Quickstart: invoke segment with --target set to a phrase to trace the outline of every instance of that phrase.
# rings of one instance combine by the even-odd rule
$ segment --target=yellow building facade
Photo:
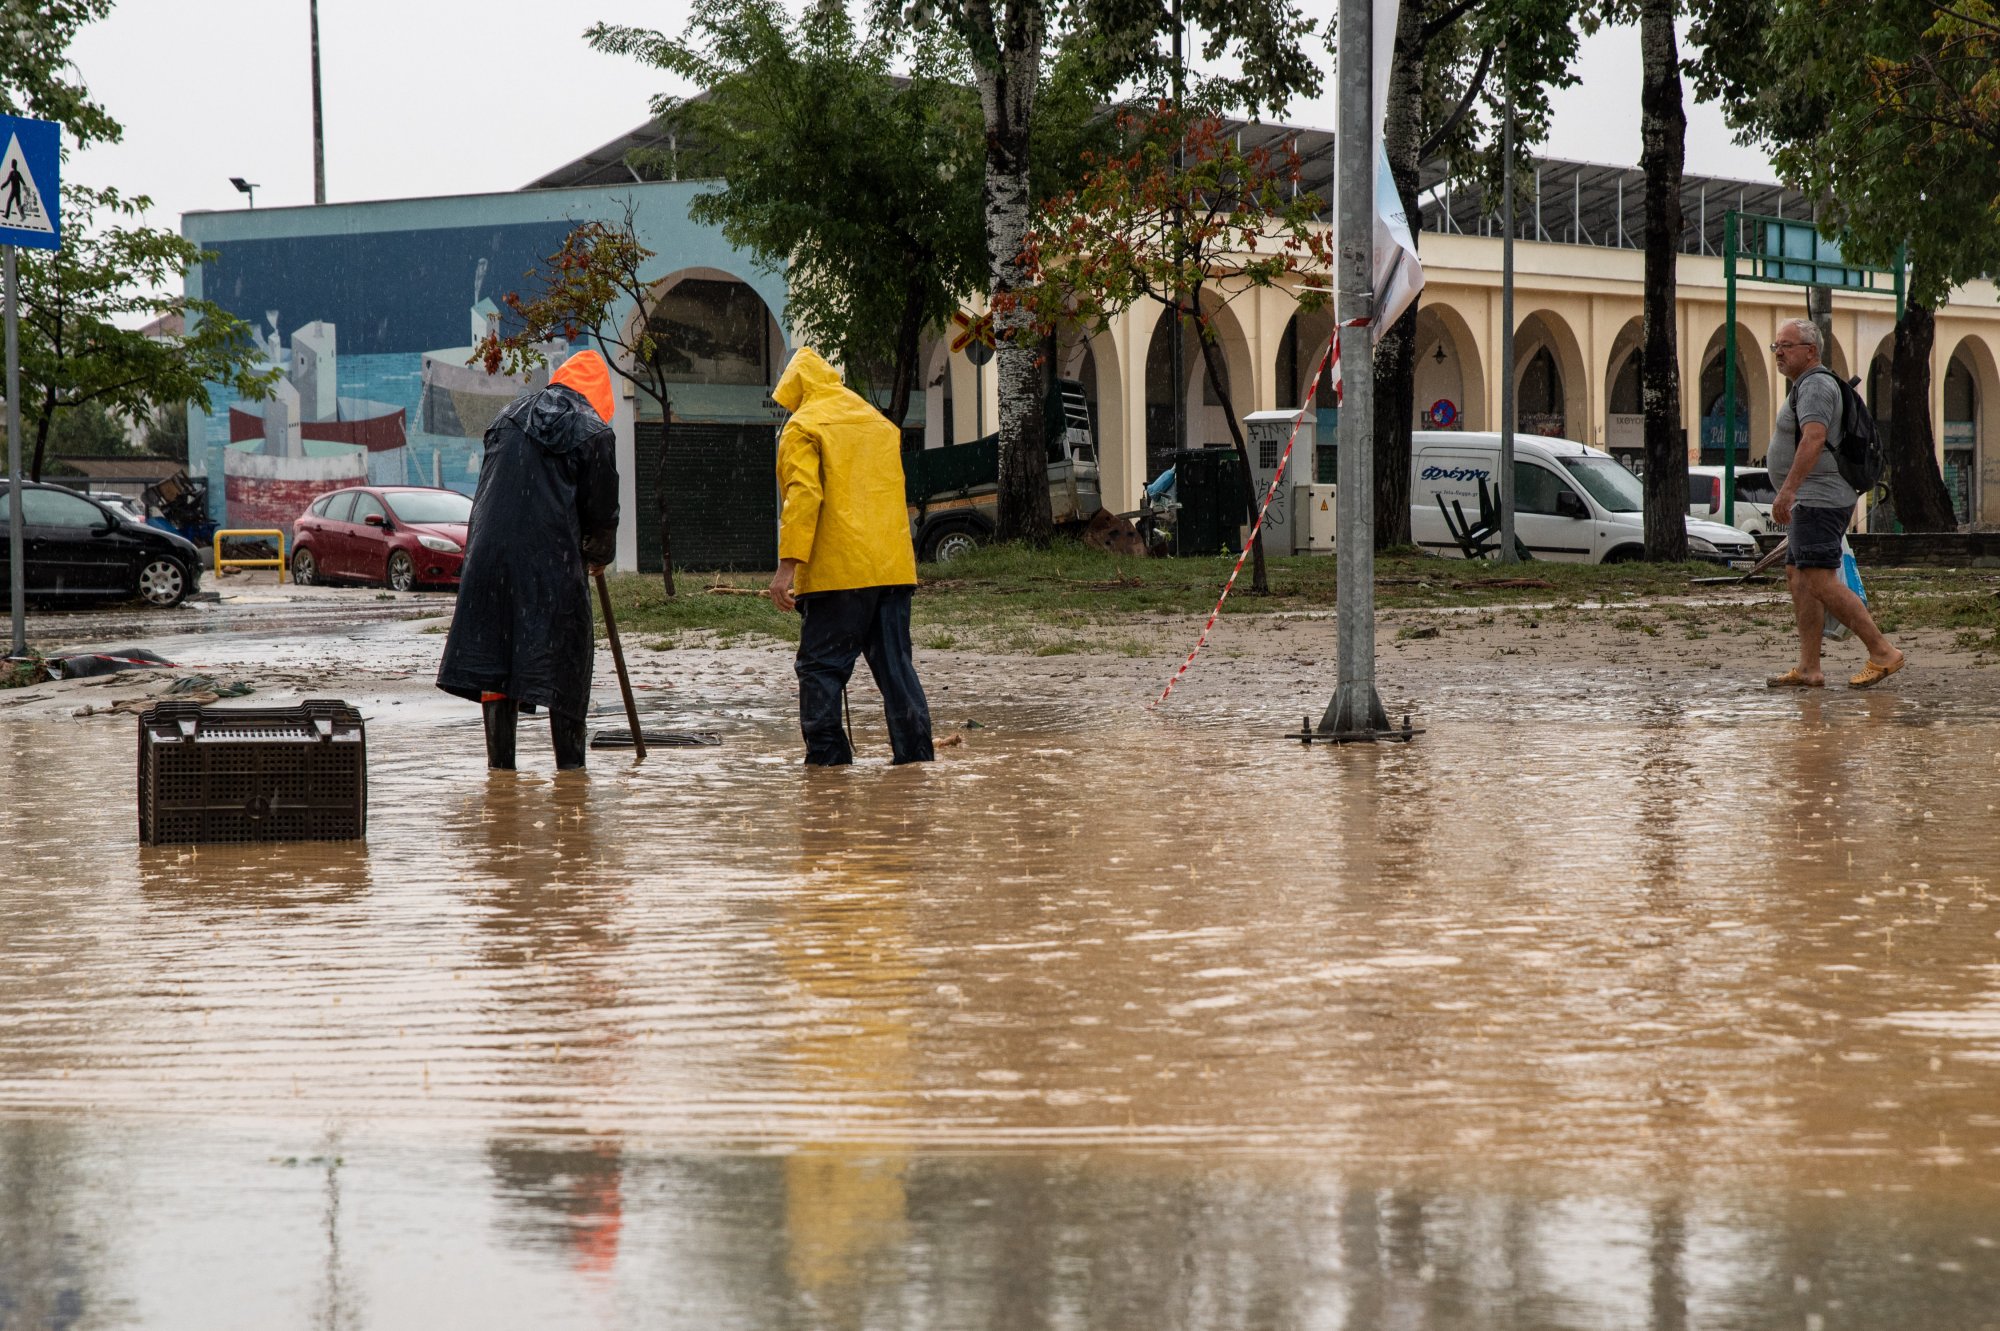
[[[1517,430],[1563,436],[1629,457],[1642,443],[1637,354],[1643,339],[1643,254],[1635,248],[1519,239],[1515,251],[1515,351]],[[1502,384],[1502,241],[1498,236],[1425,231],[1420,242],[1427,279],[1417,324],[1414,426],[1497,430]],[[2000,527],[2000,287],[1982,280],[1957,290],[1937,313],[1930,410],[1938,454],[1964,522]],[[1085,382],[1098,422],[1106,502],[1121,511],[1137,508],[1141,486],[1163,466],[1162,423],[1171,411],[1167,382],[1171,343],[1161,305],[1142,301],[1097,335],[1064,347],[1061,371]],[[1300,315],[1295,294],[1285,289],[1231,291],[1225,283],[1213,320],[1236,413],[1294,407],[1333,322],[1329,312]],[[1690,463],[1720,457],[1726,295],[1721,257],[1684,252],[1679,259],[1678,341],[1683,421],[1688,428]],[[1804,288],[1740,281],[1737,289],[1738,399],[1749,445],[1739,463],[1761,461],[1785,390],[1768,348],[1780,322],[1805,315]],[[1844,377],[1857,374],[1879,419],[1895,411],[1888,371],[1896,309],[1892,295],[1835,291],[1828,364]],[[998,422],[992,367],[982,373],[941,342],[931,350],[925,418],[926,444],[961,442]],[[1188,349],[1188,445],[1228,443],[1223,410],[1206,383],[1200,355]]]

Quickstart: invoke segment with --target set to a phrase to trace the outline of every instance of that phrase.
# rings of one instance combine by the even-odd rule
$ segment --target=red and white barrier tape
[[[1366,326],[1370,321],[1366,317],[1337,325],[1306,383],[1310,385],[1295,416],[1287,444],[1249,534],[1197,642],[1158,698],[1147,705],[1150,711],[1165,702],[1205,645],[1246,559],[1251,552],[1266,515],[1280,485],[1306,411],[1310,405],[1322,372],[1330,359],[1337,368],[1340,360],[1340,327]],[[1342,380],[1336,376],[1334,388],[1337,403],[1341,395]]]

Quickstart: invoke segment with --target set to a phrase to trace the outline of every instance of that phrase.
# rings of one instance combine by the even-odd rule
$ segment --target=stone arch
[[[939,337],[932,341],[921,362],[924,368],[920,381],[924,402],[924,447],[929,448],[945,447],[960,442],[962,431],[958,413],[964,404],[954,377],[954,364],[949,338]]]
[[[1515,364],[1512,368],[1515,387],[1516,428],[1522,433],[1551,434],[1572,438],[1583,435],[1588,403],[1586,370],[1577,336],[1560,314],[1545,308],[1532,311],[1518,323],[1515,335]]]
[[[1738,465],[1761,461],[1774,423],[1775,407],[1771,399],[1771,385],[1766,370],[1766,358],[1754,352],[1761,345],[1746,326],[1739,322],[1736,327],[1737,347],[1738,412],[1741,423],[1736,461]],[[1723,438],[1721,417],[1724,386],[1724,356],[1727,328],[1719,326],[1708,340],[1701,357],[1694,397],[1701,462],[1711,465],[1721,465]]]
[[[1882,337],[1870,356],[1862,376],[1862,394],[1876,420],[1884,439],[1888,437],[1889,425],[1895,409],[1892,367],[1895,336],[1891,333]]]
[[[1328,306],[1312,312],[1295,312],[1288,320],[1280,339],[1274,367],[1275,409],[1294,410],[1301,404],[1307,390],[1306,382],[1326,345],[1333,328],[1333,314]],[[1314,404],[1319,411],[1330,411],[1335,405],[1332,390],[1332,366],[1322,368]]]
[[[1955,504],[1964,499],[1960,520],[1985,524],[2000,520],[2000,469],[1995,468],[1996,444],[2000,444],[2000,364],[1988,339],[1969,334],[1958,341],[1946,359],[1945,403],[1941,422],[1947,466],[1947,487],[1953,490]],[[1961,384],[1954,384],[1952,372],[1955,368],[1963,376]]]
[[[1640,374],[1641,353],[1644,342],[1644,326],[1642,317],[1632,316],[1614,337],[1605,370],[1607,388],[1604,438],[1606,449],[1635,471],[1643,469],[1644,449],[1644,421]]]
[[[745,278],[722,269],[696,266],[674,271],[652,283],[651,328],[661,341],[661,356],[670,358],[667,382],[697,388],[675,404],[676,420],[761,420],[770,415],[764,401],[784,367],[788,341],[772,309],[759,290]],[[659,409],[648,393],[634,395],[639,418],[658,419]],[[637,331],[638,310],[627,314],[628,334]]]
[[[1485,371],[1478,341],[1464,315],[1449,303],[1434,300],[1420,305],[1415,330],[1413,428],[1440,428],[1426,420],[1432,406],[1442,398],[1452,401],[1458,409],[1458,420],[1452,428],[1463,430],[1486,430],[1488,413],[1485,397]],[[1444,352],[1444,360],[1438,360],[1438,351]]]
[[[1109,327],[1090,334],[1078,328],[1064,338],[1058,363],[1061,376],[1082,382],[1092,418],[1093,442],[1100,470],[1101,490],[1107,496],[1121,493],[1129,463],[1118,442],[1126,438],[1124,388],[1120,371],[1120,349]]]
[[[1171,335],[1166,310],[1159,310],[1149,338],[1145,372],[1147,477],[1152,478],[1171,463],[1171,454],[1176,446],[1172,438]],[[1187,444],[1190,448],[1233,443],[1221,400],[1208,383],[1203,356],[1190,320],[1183,320]],[[1232,309],[1204,293],[1203,305],[1221,357],[1223,383],[1239,416],[1254,408],[1250,397],[1254,380],[1244,332]]]

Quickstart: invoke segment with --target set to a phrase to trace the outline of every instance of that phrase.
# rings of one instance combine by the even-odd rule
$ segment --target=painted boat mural
[[[407,434],[404,409],[389,403],[338,395],[337,327],[325,321],[311,321],[293,332],[289,350],[281,342],[276,311],[267,312],[268,335],[261,340],[266,364],[284,371],[268,399],[252,403],[232,403],[228,409],[229,446],[223,455],[227,520],[234,525],[289,527],[298,514],[320,494],[377,478],[377,472],[399,473],[406,468]]]
[[[418,414],[419,430],[441,436],[480,439],[502,409],[523,393],[547,386],[554,365],[559,365],[568,353],[568,343],[560,341],[537,344],[545,363],[522,375],[491,374],[472,360],[475,348],[488,336],[497,332],[503,315],[492,299],[481,296],[488,265],[482,258],[475,273],[472,305],[469,311],[470,342],[463,346],[435,349],[422,353],[420,373],[422,388]]]

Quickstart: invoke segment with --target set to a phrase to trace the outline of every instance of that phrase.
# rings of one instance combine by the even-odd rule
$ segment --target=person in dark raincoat
[[[589,578],[613,559],[619,517],[618,484],[611,419],[614,401],[608,366],[596,351],[582,351],[563,363],[548,387],[525,394],[503,410],[486,433],[455,614],[436,679],[441,690],[483,703],[489,768],[512,769],[515,764],[515,723],[519,710],[538,706],[548,711],[559,770],[585,766],[594,641]]]

